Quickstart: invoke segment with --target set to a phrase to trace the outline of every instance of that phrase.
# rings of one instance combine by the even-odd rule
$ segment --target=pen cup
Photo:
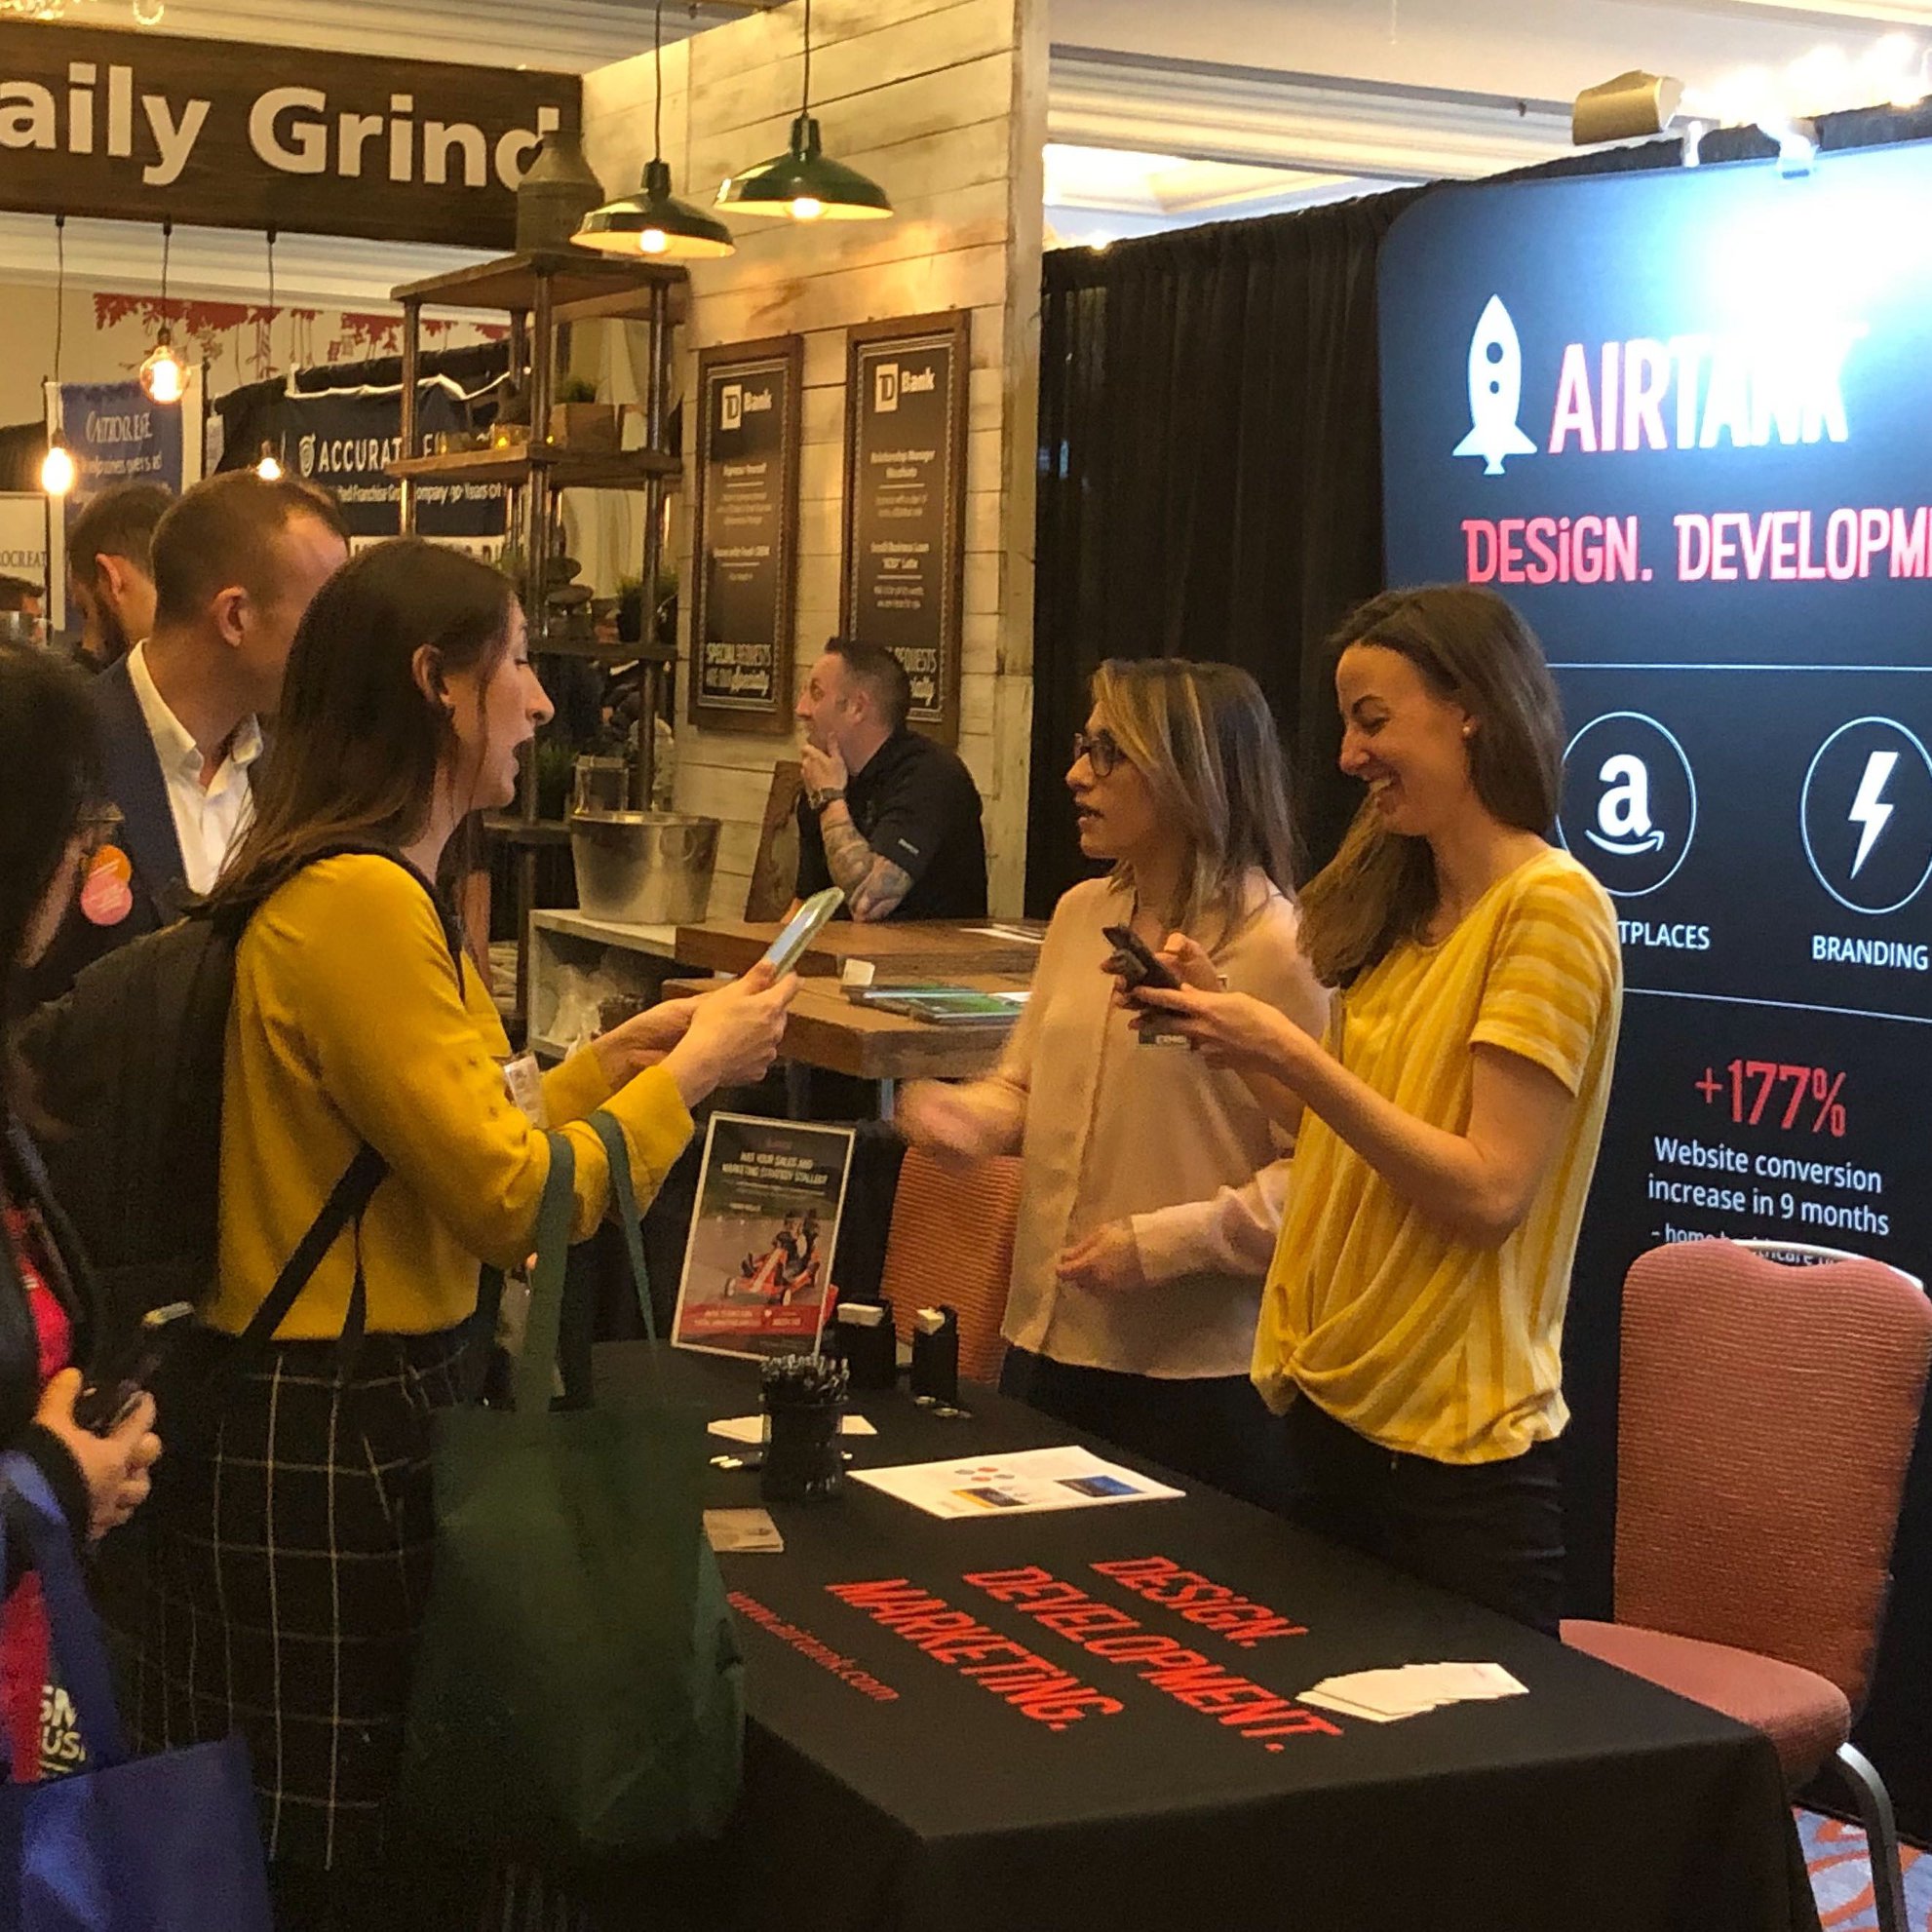
[[[840,1434],[848,1385],[845,1364],[821,1357],[782,1356],[765,1364],[761,1391],[764,1448],[759,1489],[766,1502],[798,1503],[825,1500],[840,1492],[844,1480]]]

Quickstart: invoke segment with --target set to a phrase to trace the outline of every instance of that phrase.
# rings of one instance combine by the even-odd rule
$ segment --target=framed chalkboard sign
[[[963,310],[866,325],[848,335],[848,394],[841,628],[845,635],[893,649],[908,671],[912,689],[911,722],[947,744],[957,740],[962,623],[970,314]]]
[[[702,725],[727,730],[784,735],[792,730],[793,636],[803,343],[794,335],[704,350],[700,357],[692,618],[691,716]]]

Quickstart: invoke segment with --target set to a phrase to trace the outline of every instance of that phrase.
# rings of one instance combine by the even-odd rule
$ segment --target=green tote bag
[[[554,1865],[643,1851],[720,1831],[739,1791],[743,1719],[742,1669],[719,1572],[701,1525],[707,1454],[704,1411],[652,1391],[588,1410],[552,1410],[575,1165],[570,1142],[553,1134],[551,1167],[539,1216],[534,1281],[512,1410],[460,1407],[438,1413],[434,1450],[436,1539],[432,1589],[407,1717],[404,1799],[427,1828],[464,1848]],[[610,1156],[614,1195],[652,1344],[656,1344],[627,1151],[618,1123],[601,1113],[593,1121]]]

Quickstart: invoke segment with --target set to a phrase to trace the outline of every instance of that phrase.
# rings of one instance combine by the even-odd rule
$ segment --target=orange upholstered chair
[[[959,1328],[959,1373],[963,1380],[996,1382],[1004,1351],[1000,1332],[1007,1295],[1021,1186],[1021,1162],[1005,1155],[960,1167],[915,1147],[908,1149],[900,1172],[880,1283],[902,1339],[909,1338],[912,1316],[921,1307],[945,1304],[955,1309]]]
[[[1932,1360],[1932,1304],[1911,1279],[1876,1261],[1853,1258],[1813,1266],[1786,1266],[1727,1241],[1664,1246],[1638,1257],[1626,1281],[1622,1319],[1613,1623],[1565,1621],[1564,1642],[1767,1732],[1794,1789],[1832,1762],[1848,1781],[1867,1831],[1881,1932],[1906,1932],[1899,1842],[1884,1783],[1848,1739],[1876,1653],[1901,1494]]]

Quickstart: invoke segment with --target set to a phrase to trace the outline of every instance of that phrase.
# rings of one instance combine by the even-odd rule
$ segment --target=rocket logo
[[[1456,456],[1483,456],[1486,476],[1502,475],[1506,456],[1536,453],[1536,446],[1517,423],[1521,403],[1522,369],[1521,345],[1512,318],[1499,296],[1492,295],[1484,309],[1471,340],[1468,365],[1469,402],[1472,427],[1452,452]]]

